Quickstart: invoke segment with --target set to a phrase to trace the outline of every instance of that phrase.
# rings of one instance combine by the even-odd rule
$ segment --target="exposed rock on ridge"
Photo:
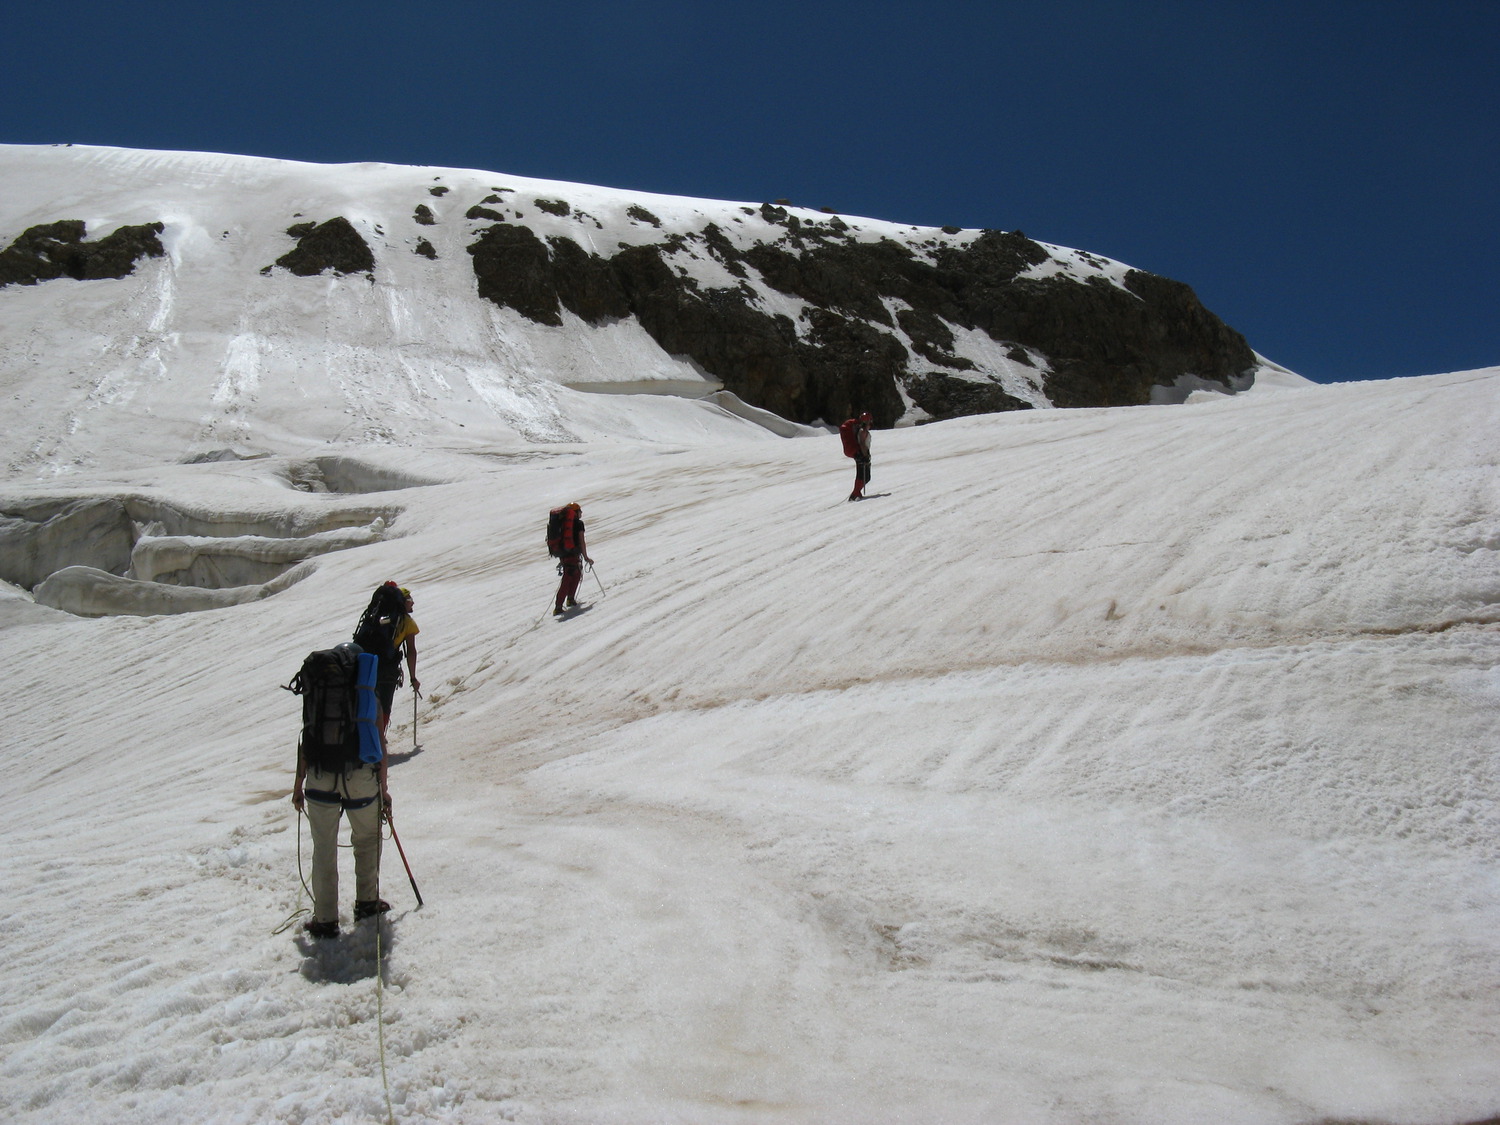
[[[299,241],[297,246],[274,263],[299,276],[314,276],[326,271],[341,275],[360,273],[373,274],[375,263],[372,250],[349,221],[340,215],[319,224],[307,222],[289,227],[286,233]]]
[[[307,182],[281,198],[279,214],[228,195],[213,217],[181,207],[170,214],[173,263],[146,294],[120,285],[112,349],[88,367],[107,398],[132,385],[135,371],[170,370],[194,332],[222,332],[204,277],[237,294],[234,272],[280,274],[279,284],[258,289],[254,309],[225,348],[230,399],[292,363],[281,335],[309,316],[330,316],[328,326],[311,325],[306,350],[343,372],[333,393],[373,387],[422,398],[425,378],[446,402],[453,370],[594,388],[635,382],[631,365],[666,388],[698,385],[697,372],[748,403],[795,422],[832,421],[866,409],[883,425],[1038,406],[1112,406],[1178,399],[1191,387],[1243,388],[1258,362],[1244,340],[1201,305],[1187,286],[1082,252],[1038,243],[1019,232],[921,228],[793,207],[642,197],[579,185],[495,186],[491,175],[462,174],[463,187],[403,179],[401,169],[296,171]],[[143,258],[163,256],[163,222],[141,222],[89,243],[83,222],[67,218],[25,229],[0,255],[0,287],[61,278],[126,277]],[[522,433],[561,439],[544,392],[513,412]],[[129,200],[102,202],[96,213],[141,219],[141,186]],[[358,294],[341,284],[300,284],[326,275],[363,276]],[[176,268],[209,269],[189,288],[174,287]],[[44,214],[34,200],[23,212],[31,224]],[[399,337],[403,360],[392,363],[387,348]],[[368,432],[383,433],[377,405]],[[49,289],[64,304],[72,286]],[[497,318],[494,305],[520,315]],[[373,191],[355,180],[375,176]]]
[[[31,285],[43,281],[68,277],[78,280],[118,279],[133,273],[136,262],[143,257],[163,257],[165,251],[158,237],[165,228],[162,222],[120,227],[107,236],[92,242],[85,242],[86,224],[80,220],[63,220],[26,229],[9,247],[0,252],[0,288],[14,284]]]
[[[954,328],[982,331],[1023,366],[1038,352],[1049,369],[1036,375],[1054,406],[1110,406],[1149,403],[1153,386],[1169,386],[1187,373],[1228,387],[1256,362],[1244,339],[1204,308],[1186,285],[1132,269],[1118,285],[1102,277],[1025,276],[1051,258],[1046,248],[1017,232],[986,231],[966,243],[928,244],[920,251],[889,238],[858,242],[839,218],[820,224],[765,204],[758,214],[786,229],[782,238],[739,249],[716,224],[603,257],[562,236],[543,240],[525,225],[504,221],[483,229],[470,247],[479,295],[541,324],[561,326],[563,308],[591,324],[634,316],[667,353],[689,357],[741,398],[799,422],[826,420],[868,408],[879,425],[892,425],[912,403],[932,419],[1030,406],[954,351]],[[671,263],[683,251],[705,252],[740,284],[705,288]],[[755,283],[806,303],[799,321],[766,309]]]

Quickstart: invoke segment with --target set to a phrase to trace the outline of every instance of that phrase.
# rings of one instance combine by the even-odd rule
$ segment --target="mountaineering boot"
[[[383,913],[388,912],[391,908],[389,903],[382,899],[364,900],[356,901],[354,908],[354,917],[356,921]]]
[[[339,936],[339,927],[337,921],[323,922],[312,920],[304,923],[303,929],[312,937],[322,939],[335,938]]]
[[[553,614],[555,616],[561,616],[564,612],[563,606],[559,604],[554,607]]]

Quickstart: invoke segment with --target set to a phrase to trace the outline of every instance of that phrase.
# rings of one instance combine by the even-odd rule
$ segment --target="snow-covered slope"
[[[487,190],[493,174],[374,165],[328,166],[209,154],[0,146],[0,211],[8,234],[63,217],[84,219],[92,238],[124,225],[163,221],[164,260],[144,259],[127,279],[14,285],[0,291],[0,369],[6,381],[0,416],[11,473],[38,476],[188,458],[224,450],[287,453],[339,443],[381,442],[518,447],[591,436],[591,411],[566,384],[657,380],[707,395],[717,386],[662,351],[632,322],[571,333],[545,329],[475,296],[473,278],[409,251],[420,233],[447,258],[465,259],[462,220],[430,227],[412,225],[412,200],[441,205],[426,189],[440,183],[468,194]],[[269,266],[295,246],[283,229],[302,216],[344,215],[382,252],[378,281],[363,274],[302,278]],[[654,403],[641,423],[609,414],[628,431],[670,441],[682,425],[711,433],[723,411],[704,407],[671,410]],[[504,178],[534,196],[563,185],[599,207],[623,210],[633,199],[589,188]],[[136,426],[117,429],[111,420],[123,409],[137,416]],[[664,214],[689,203],[645,197]],[[412,234],[382,233],[398,223]]]
[[[928,417],[889,377],[920,378],[943,401],[977,394],[1011,406],[1051,406],[1050,359],[1040,351],[914,308],[861,280],[860,248],[886,247],[909,273],[980,244],[983,232],[927,229],[798,209],[661,196],[456,169],[307,164],[236,156],[59,146],[0,146],[0,259],[10,252],[19,282],[0,285],[0,441],[9,475],[36,478],[200,457],[222,451],[292,454],[345,442],[515,448],[597,436],[598,409],[579,392],[652,390],[696,398],[717,391],[727,372],[760,392],[759,406],[801,402],[803,422],[838,422],[860,400],[885,423]],[[129,276],[30,284],[11,240],[61,221],[83,222],[88,246],[122,228],[159,224],[160,257],[142,253]],[[997,285],[995,271],[1144,309],[1127,266],[1082,252],[1034,243],[1017,234],[987,258],[983,286]],[[278,263],[302,244],[290,232],[336,220],[373,265],[300,276]],[[647,417],[605,413],[629,435],[670,441],[678,431],[715,432],[733,398],[716,405],[643,408]],[[1171,310],[1161,348],[1192,350],[1172,333],[1197,314],[1193,301]],[[828,409],[812,410],[803,368],[823,363]],[[634,248],[646,256],[600,283],[601,262]],[[619,284],[638,291],[639,311],[625,316]],[[1203,380],[1182,374],[1179,387],[1151,391],[1180,397]],[[717,376],[689,356],[713,353],[725,367]],[[137,419],[127,430],[109,420],[123,408]],[[723,324],[711,310],[727,302],[737,318]],[[1099,336],[1100,321],[1089,318],[1077,337]],[[1161,278],[1165,301],[1187,300]],[[820,309],[794,292],[822,293]],[[771,285],[762,270],[791,273]]]
[[[84,619],[39,606],[14,588],[0,604],[11,679],[0,726],[5,958],[0,967],[0,1105],[8,1122],[355,1122],[415,1122],[644,1122],[1451,1123],[1500,1113],[1500,880],[1495,740],[1500,701],[1500,501],[1494,455],[1500,369],[1340,387],[1274,386],[1169,408],[1014,412],[876,434],[874,499],[847,505],[848,467],[832,438],[794,440],[679,400],[532,390],[536,424],[592,440],[534,445],[444,411],[425,374],[390,382],[370,417],[410,439],[312,455],[339,432],[339,381],[259,375],[225,398],[289,434],[278,456],[177,465],[138,444],[139,411],[153,400],[148,342],[127,395],[79,389],[78,426],[136,459],[38,484],[32,472],[96,454],[63,438],[16,467],[8,507],[91,498],[118,505],[147,538],[232,540],[233,568],[264,563],[268,538],[370,533],[368,543],[307,558],[295,581],[256,600],[207,612]],[[391,922],[318,944],[277,929],[300,905],[308,837],[288,803],[298,706],[279,688],[307,651],[346,638],[373,585],[392,577],[415,590],[425,700],[397,696],[392,775],[397,828],[426,905],[418,910],[394,848],[383,866]],[[581,501],[600,585],[586,579],[593,608],[566,622],[545,615],[556,579],[539,543],[547,507]],[[229,408],[212,426],[180,417],[182,442],[239,441]],[[379,299],[329,283],[318,301]],[[194,544],[157,542],[153,561]]]

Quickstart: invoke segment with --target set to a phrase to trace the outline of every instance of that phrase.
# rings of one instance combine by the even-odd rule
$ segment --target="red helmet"
[[[869,422],[873,420],[872,416],[869,412],[865,412],[860,415],[860,420],[863,422]]]

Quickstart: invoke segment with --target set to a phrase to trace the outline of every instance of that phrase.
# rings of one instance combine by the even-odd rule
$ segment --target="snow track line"
[[[750,706],[876,687],[926,683],[986,673],[1053,667],[1112,667],[1231,656],[1241,653],[1264,653],[1272,651],[1338,647],[1363,640],[1394,640],[1413,635],[1434,635],[1469,626],[1485,629],[1500,622],[1483,621],[1396,630],[1374,630],[1344,634],[1328,634],[1310,639],[1200,648],[1187,647],[1110,653],[1092,659],[1031,655],[1004,662],[982,661],[953,663],[940,670],[906,669],[875,676],[856,676],[829,679],[804,686],[767,686],[738,695],[707,698],[654,696],[649,703],[606,710],[595,709],[590,722],[603,730],[670,715],[714,711],[740,706]]]

